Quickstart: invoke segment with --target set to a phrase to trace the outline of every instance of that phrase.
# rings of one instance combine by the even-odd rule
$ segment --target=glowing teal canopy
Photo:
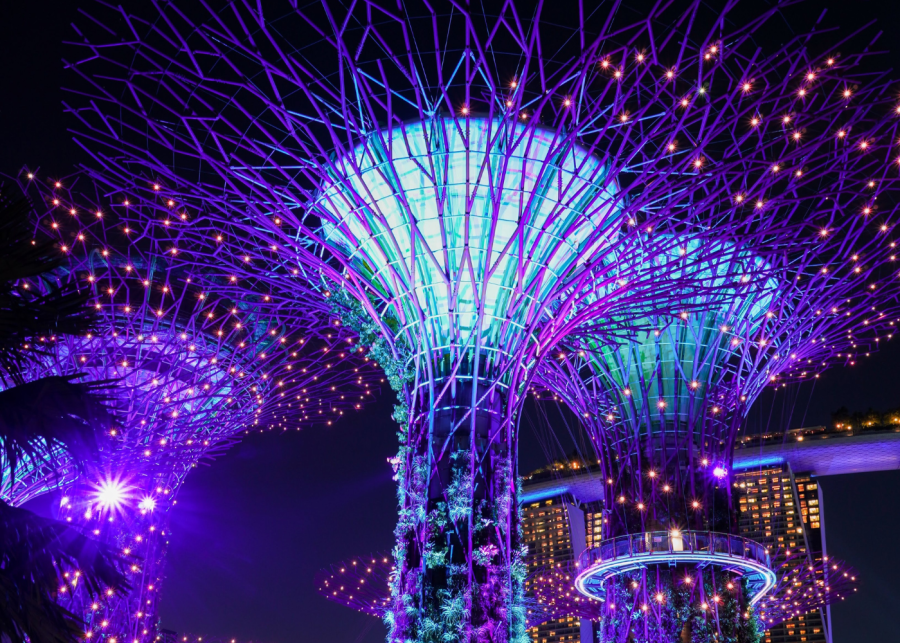
[[[439,354],[477,342],[490,360],[508,354],[525,338],[524,330],[533,319],[546,315],[561,281],[613,237],[618,210],[617,187],[600,161],[563,134],[520,123],[479,118],[436,117],[429,121],[406,124],[383,133],[373,134],[348,155],[333,162],[332,182],[321,191],[317,210],[323,221],[322,234],[330,245],[339,247],[379,293],[393,300],[397,316],[425,350]]]
[[[628,419],[634,425],[654,424],[662,420],[687,425],[708,407],[731,404],[740,391],[743,376],[760,368],[758,354],[767,341],[761,334],[778,288],[778,280],[768,277],[768,269],[761,260],[735,250],[731,244],[721,243],[724,252],[710,254],[711,260],[702,271],[694,262],[690,267],[704,286],[704,291],[685,302],[692,310],[683,314],[680,320],[645,319],[632,341],[619,345],[597,346],[594,351],[594,370],[603,386],[618,400],[614,414]],[[686,243],[685,254],[697,251],[697,243]]]

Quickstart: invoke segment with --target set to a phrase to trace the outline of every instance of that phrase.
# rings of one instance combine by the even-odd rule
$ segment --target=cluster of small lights
[[[541,50],[541,38],[524,35],[506,15],[496,23],[518,43],[516,58],[529,76],[502,76],[490,55],[459,55],[456,41],[440,56],[416,57],[412,18],[402,36],[387,36],[378,20],[359,13],[363,41],[380,42],[376,61],[362,44],[346,46],[343,33],[324,40],[342,73],[320,75],[342,86],[299,81],[290,55],[271,57],[266,52],[294,49],[281,30],[258,33],[266,46],[248,45],[239,30],[217,32],[217,49],[242,53],[220,66],[258,80],[251,93],[228,77],[178,64],[177,86],[188,89],[177,112],[204,114],[182,129],[166,128],[165,159],[154,156],[157,115],[173,113],[167,92],[157,91],[182,53],[176,19],[151,21],[148,32],[159,45],[143,47],[127,78],[102,77],[104,87],[120,81],[131,91],[97,91],[92,68],[125,48],[100,48],[85,35],[85,137],[115,150],[103,156],[104,178],[126,197],[112,207],[81,209],[55,195],[54,232],[91,210],[94,224],[119,208],[121,236],[146,236],[172,265],[206,267],[234,301],[249,297],[299,316],[340,307],[345,295],[365,309],[396,356],[409,349],[416,373],[403,382],[411,404],[404,440],[429,454],[432,423],[458,373],[486,372],[491,393],[503,398],[502,422],[515,422],[526,390],[535,398],[566,402],[587,422],[611,492],[614,529],[636,514],[642,526],[658,507],[680,504],[691,519],[704,519],[715,508],[708,495],[729,485],[734,429],[762,389],[811,378],[835,363],[853,365],[877,343],[890,338],[900,311],[885,305],[900,289],[893,261],[897,156],[893,134],[899,109],[888,91],[857,72],[868,54],[818,55],[798,45],[773,57],[759,56],[754,27],[730,26],[717,13],[715,34],[654,35],[647,24],[696,24],[667,6],[630,27],[635,37],[614,49],[573,29],[568,57]],[[630,379],[631,365],[622,355],[598,360],[610,336],[655,347],[670,330],[707,366],[685,363],[652,394]],[[667,431],[687,416],[692,429],[675,433],[675,465],[650,458],[629,470],[640,432],[635,407]],[[345,567],[319,586],[360,609],[367,573]],[[234,380],[247,373],[250,400],[293,379],[242,364]],[[232,311],[228,326],[234,355],[250,354],[255,321]],[[703,296],[657,313],[634,312],[657,307],[671,283],[688,284]],[[404,638],[414,618],[396,595],[392,638]],[[181,177],[168,162],[173,151],[198,160],[202,172]],[[108,303],[125,317],[134,314],[118,283],[108,285]],[[645,586],[644,613],[666,602],[663,588]],[[286,109],[283,83],[314,112],[299,114]],[[421,586],[420,569],[400,567],[398,587]],[[456,8],[475,41],[484,17]],[[62,253],[73,254],[90,236],[60,236]],[[478,197],[491,205],[493,221],[473,223]],[[256,8],[236,7],[237,20],[263,21]],[[619,382],[608,373],[583,376],[619,360]],[[693,240],[672,237],[685,229],[711,231]],[[714,242],[745,234],[746,249]],[[304,28],[320,23],[316,15],[295,11]],[[163,297],[153,315],[164,321],[172,314]],[[465,176],[452,185],[439,184],[465,164]],[[298,414],[308,421],[326,410],[304,406]],[[589,603],[558,584],[559,597]],[[254,354],[254,364],[271,360],[272,348]],[[420,179],[435,190],[403,190]],[[488,602],[499,598],[488,591],[468,595]],[[719,595],[703,600],[700,609],[714,609]],[[303,391],[286,404],[310,404]],[[579,329],[570,346],[562,327]],[[506,612],[507,605],[489,605],[482,612]],[[513,521],[495,525],[500,540]],[[283,136],[286,123],[298,133],[290,141]],[[537,163],[520,150],[526,138]],[[128,161],[117,167],[114,157],[127,150]],[[764,253],[787,261],[756,262]],[[405,493],[403,503],[419,502],[417,494]],[[466,161],[443,164],[455,152]],[[645,336],[628,335],[643,322]],[[494,168],[511,166],[510,178]],[[683,582],[704,584],[689,573]]]
[[[858,591],[859,581],[855,572],[843,562],[825,555],[810,565],[808,558],[799,551],[780,547],[775,555],[779,572],[779,584],[771,593],[758,604],[758,614],[761,621],[767,629],[790,619],[801,616],[830,603],[844,599]]]
[[[124,594],[109,590],[92,597],[77,582],[80,571],[66,572],[67,585],[59,589],[59,600],[70,610],[85,617],[85,640],[151,642],[158,636],[158,594],[163,581],[169,512],[177,503],[175,497],[185,476],[204,458],[218,454],[240,435],[252,431],[280,431],[330,423],[374,398],[383,377],[356,349],[352,337],[325,318],[293,319],[268,307],[268,297],[235,299],[212,284],[202,285],[178,264],[165,264],[165,256],[149,254],[116,234],[121,228],[115,203],[97,207],[98,198],[68,190],[75,178],[48,182],[32,172],[23,188],[35,203],[48,204],[37,224],[59,241],[67,269],[60,279],[72,279],[91,293],[98,318],[95,329],[84,337],[56,336],[37,338],[38,346],[22,348],[52,354],[52,359],[35,360],[29,377],[85,372],[90,380],[115,380],[114,405],[121,411],[107,437],[101,473],[85,475],[69,466],[55,472],[21,467],[13,484],[4,490],[4,499],[18,505],[52,488],[63,488],[59,517],[88,535],[119,546],[131,590]],[[18,284],[25,289],[40,289],[44,285],[37,281]],[[129,209],[140,209],[140,199],[130,198]],[[74,237],[81,243],[74,248],[61,241]],[[92,212],[105,212],[106,216],[80,216]]]
[[[379,618],[383,617],[390,604],[390,580],[396,569],[391,555],[386,553],[364,557],[360,557],[344,561],[318,573],[315,580],[318,593],[326,598]]]

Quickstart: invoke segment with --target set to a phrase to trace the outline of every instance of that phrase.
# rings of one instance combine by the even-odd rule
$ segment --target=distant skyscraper
[[[599,501],[579,505],[561,497],[554,497],[527,504],[522,509],[524,542],[529,546],[526,561],[530,573],[560,565],[564,566],[574,563],[578,555],[587,547],[600,540],[602,516]],[[589,621],[570,616],[564,619],[554,620],[529,628],[531,639],[537,643],[577,643],[593,641],[592,626]],[[526,592],[531,589],[532,579],[526,582]]]
[[[809,474],[794,474],[787,463],[737,474],[735,478],[740,491],[740,535],[763,542],[769,542],[805,554],[794,559],[794,565],[812,564],[826,554],[821,487]],[[817,611],[787,621],[765,631],[763,640],[767,643],[829,643],[830,610],[827,606]]]

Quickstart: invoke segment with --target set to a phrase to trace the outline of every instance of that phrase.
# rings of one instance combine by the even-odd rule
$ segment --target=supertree
[[[787,239],[782,252],[768,252],[764,279],[747,288],[737,284],[731,297],[721,291],[696,293],[698,312],[647,319],[644,328],[619,346],[600,346],[575,331],[566,338],[573,346],[556,360],[546,360],[535,380],[565,400],[588,428],[605,479],[604,542],[581,555],[579,568],[555,572],[571,576],[581,594],[603,600],[601,641],[709,640],[714,636],[740,641],[756,639],[758,626],[769,626],[847,596],[846,577],[855,579],[842,563],[815,552],[778,552],[776,543],[755,543],[739,536],[738,500],[731,468],[734,450],[749,409],[766,387],[784,388],[793,383],[813,380],[835,363],[849,366],[892,336],[898,315],[893,229],[896,213],[897,179],[889,174],[895,124],[875,112],[856,122],[855,160],[840,149],[820,157],[821,188],[809,193],[804,216],[812,225],[826,211],[834,214],[815,236]],[[806,128],[804,135],[844,139],[844,115],[835,113],[829,132]],[[805,64],[807,82],[837,64],[825,56],[820,67]],[[809,169],[781,166],[776,170],[801,174]],[[801,91],[808,97],[812,87],[800,80]],[[723,277],[713,271],[706,278],[717,283]],[[795,110],[791,119],[803,122],[803,115]]]
[[[270,20],[259,7],[227,2],[221,11],[159,7],[154,19],[102,7],[80,34],[75,70],[77,138],[92,153],[96,176],[124,199],[138,194],[158,212],[131,220],[156,230],[179,252],[240,282],[247,292],[290,293],[318,289],[342,322],[356,331],[399,395],[400,451],[396,459],[400,506],[391,607],[384,613],[394,640],[524,640],[526,623],[515,467],[518,414],[538,365],[569,335],[590,336],[574,350],[593,350],[642,329],[723,304],[789,271],[780,252],[789,241],[803,248],[834,228],[852,187],[843,184],[841,162],[856,173],[886,145],[885,105],[890,102],[880,77],[851,72],[864,57],[829,58],[811,52],[809,35],[791,35],[780,49],[764,56],[755,45],[757,32],[779,9],[746,19],[731,10],[711,11],[699,2],[653,8],[642,14],[571,7],[570,20],[548,19],[542,2],[524,15],[512,2],[497,9],[365,2],[346,8],[325,2]],[[193,222],[163,221],[167,200],[190,205],[199,214]],[[831,207],[812,207],[828,192]]]
[[[31,363],[31,379],[52,375],[82,378],[105,386],[119,422],[103,440],[101,456],[95,466],[77,468],[60,457],[23,462],[12,486],[4,491],[4,498],[17,505],[53,489],[59,498],[58,516],[92,537],[111,544],[129,559],[131,590],[124,595],[109,591],[102,601],[80,590],[76,571],[65,574],[71,584],[60,588],[59,602],[86,622],[86,636],[92,640],[153,641],[159,637],[157,610],[169,536],[168,517],[185,476],[203,460],[215,457],[248,431],[284,431],[332,423],[372,398],[383,376],[357,351],[347,330],[331,325],[326,310],[312,301],[301,319],[281,315],[270,297],[233,299],[229,284],[203,283],[203,276],[154,251],[154,244],[119,220],[116,211],[119,207],[140,208],[139,202],[112,203],[82,176],[50,181],[24,171],[21,178],[36,210],[36,234],[54,237],[66,261],[51,277],[24,281],[19,287],[38,291],[50,285],[69,284],[88,294],[97,311],[96,331],[84,336],[40,337],[39,353]]]
[[[678,320],[654,318],[628,342],[612,347],[577,341],[577,331],[566,338],[578,348],[545,363],[536,379],[567,401],[581,416],[595,446],[606,484],[604,542],[581,555],[579,570],[566,570],[581,593],[604,600],[601,640],[706,640],[714,634],[737,640],[755,640],[757,625],[769,626],[846,596],[844,565],[814,552],[796,553],[782,564],[773,565],[776,543],[757,544],[740,537],[731,464],[736,441],[750,407],[767,385],[782,389],[794,381],[813,380],[829,365],[850,365],[892,335],[898,317],[891,231],[895,210],[896,179],[884,175],[889,142],[871,159],[855,164],[837,154],[833,167],[847,187],[821,192],[810,207],[810,221],[819,207],[843,214],[821,232],[818,244],[791,239],[780,263],[783,272],[766,270],[766,279],[732,297],[703,293],[705,312],[683,313]],[[893,124],[874,120],[858,145],[869,147],[868,139],[890,141]],[[866,217],[880,195],[878,218]],[[782,590],[767,598],[776,583],[787,580]],[[801,580],[790,574],[809,570]]]

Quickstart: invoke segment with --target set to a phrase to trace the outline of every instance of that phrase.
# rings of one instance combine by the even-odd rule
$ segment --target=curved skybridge
[[[747,582],[751,606],[763,598],[776,584],[776,575],[772,568],[768,549],[754,541],[740,536],[704,531],[671,530],[630,534],[602,541],[599,546],[585,550],[579,558],[580,572],[574,583],[578,591],[591,598],[605,600],[608,582],[627,573],[659,566],[673,567],[683,565],[696,569],[712,568],[729,572]]]

